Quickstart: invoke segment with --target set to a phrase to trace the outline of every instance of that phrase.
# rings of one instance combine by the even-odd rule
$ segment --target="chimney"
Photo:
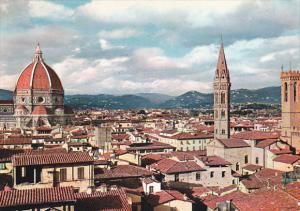
[[[103,183],[104,184],[101,184],[97,190],[99,190],[101,192],[107,192],[107,185]]]
[[[110,190],[117,190],[119,188],[115,185],[111,185],[113,186],[110,186]]]
[[[94,186],[90,186],[90,188],[89,186],[86,192],[87,194],[91,194],[95,192],[95,190]]]

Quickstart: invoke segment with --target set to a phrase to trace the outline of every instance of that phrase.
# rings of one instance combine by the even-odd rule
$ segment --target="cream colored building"
[[[22,154],[14,156],[12,160],[13,168],[13,174],[14,188],[17,189],[48,188],[53,187],[59,187],[72,186],[80,192],[85,191],[90,187],[94,186],[94,159],[87,154],[89,153],[81,152],[50,153],[42,152],[37,152],[30,154]]]

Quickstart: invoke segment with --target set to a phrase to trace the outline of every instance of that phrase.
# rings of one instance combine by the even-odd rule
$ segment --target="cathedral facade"
[[[42,52],[39,45],[38,45],[35,51],[33,61],[24,68],[19,77],[16,84],[12,105],[8,103],[5,105],[0,105],[0,112],[2,110],[0,121],[0,127],[5,128],[13,125],[18,128],[28,128],[42,126],[49,126],[70,124],[74,115],[72,109],[68,108],[64,106],[64,90],[60,79],[53,69],[45,63],[42,54]],[[8,108],[12,108],[5,116],[4,108]],[[5,109],[6,112],[9,109]]]

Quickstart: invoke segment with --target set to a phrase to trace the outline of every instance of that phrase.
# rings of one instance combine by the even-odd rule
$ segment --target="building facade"
[[[231,87],[229,71],[227,67],[223,43],[222,43],[220,48],[218,61],[213,85],[214,87],[214,128],[215,126],[214,132],[215,138],[222,139],[228,139],[230,136],[230,89]]]
[[[286,142],[296,149],[299,154],[300,150],[300,93],[300,71],[288,71],[281,73],[281,94],[282,116],[282,131],[281,138]]]

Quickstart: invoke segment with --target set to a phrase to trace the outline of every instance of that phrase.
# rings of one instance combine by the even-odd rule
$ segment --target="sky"
[[[228,67],[231,75],[232,89],[244,88],[251,89],[280,85],[280,74],[282,65],[285,70],[294,69],[300,70],[300,0],[278,1],[229,0],[191,1],[92,1],[76,0],[46,1],[38,0],[33,1],[0,0],[0,88],[13,90],[18,77],[21,72],[32,60],[35,48],[39,41],[45,62],[53,68],[61,78],[66,94],[113,94],[117,95],[149,92],[173,95],[178,95],[192,90],[207,93],[212,91],[212,83],[217,61],[222,34]]]

